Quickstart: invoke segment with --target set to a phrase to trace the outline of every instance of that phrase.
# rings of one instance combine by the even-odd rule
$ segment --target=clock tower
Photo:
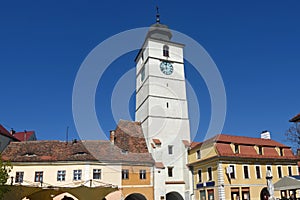
[[[136,106],[135,119],[141,123],[148,148],[156,163],[156,167],[154,171],[154,190],[155,200],[167,199],[168,200],[177,200],[189,199],[190,195],[190,180],[187,165],[187,151],[190,141],[190,129],[187,103],[183,51],[184,45],[171,41],[172,34],[166,25],[161,24],[158,15],[156,24],[150,27],[143,45],[138,54],[135,60],[136,64]]]

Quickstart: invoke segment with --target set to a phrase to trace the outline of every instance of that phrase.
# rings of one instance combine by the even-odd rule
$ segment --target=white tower
[[[190,194],[189,181],[189,175],[187,165],[187,150],[190,139],[190,131],[187,102],[186,97],[186,88],[184,68],[183,49],[184,45],[170,41],[172,34],[168,27],[160,23],[158,15],[157,23],[151,26],[147,35],[145,41],[136,58],[136,114],[135,112],[136,121],[141,121],[143,130],[149,150],[156,162],[157,167],[154,174],[155,199],[158,200],[164,199],[173,200],[189,199]]]

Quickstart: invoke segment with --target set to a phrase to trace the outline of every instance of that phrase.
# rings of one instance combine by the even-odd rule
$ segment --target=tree
[[[12,167],[11,163],[9,162],[5,162],[2,160],[2,156],[0,154],[0,199],[2,199],[4,194],[4,193],[8,191],[8,188],[4,186],[7,181],[9,177],[9,172],[11,171]]]
[[[287,140],[291,142],[292,149],[296,152],[298,151],[296,150],[300,148],[300,114],[298,114],[290,120],[288,121],[293,123],[290,127],[286,132],[285,134],[287,138]]]

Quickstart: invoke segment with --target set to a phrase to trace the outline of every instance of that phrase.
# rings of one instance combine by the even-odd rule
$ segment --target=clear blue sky
[[[257,136],[264,130],[269,130],[273,139],[284,142],[284,133],[290,124],[288,120],[300,111],[298,81],[300,73],[300,2],[296,0],[252,1],[191,1],[187,3],[180,1],[77,1],[40,1],[0,1],[0,70],[1,80],[0,123],[9,129],[13,128],[18,131],[35,130],[39,139],[53,139],[64,140],[67,125],[69,128],[69,138],[77,138],[72,112],[72,90],[77,71],[88,53],[102,41],[115,34],[129,29],[148,26],[155,22],[155,6],[159,4],[162,23],[193,38],[205,48],[215,62],[223,78],[227,95],[227,114],[223,133],[236,135]],[[101,125],[107,133],[116,126],[109,108],[112,90],[119,76],[134,66],[135,51],[115,61],[98,87],[101,92],[97,92],[96,109],[105,108],[102,113],[97,113]],[[206,131],[210,117],[210,102],[208,93],[203,80],[199,77],[193,78],[193,69],[187,69],[186,76],[196,88],[200,103],[201,117],[199,134],[195,140],[200,140],[202,134]]]

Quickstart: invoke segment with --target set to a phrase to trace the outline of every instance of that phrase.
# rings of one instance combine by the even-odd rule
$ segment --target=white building
[[[187,165],[187,151],[190,141],[190,129],[186,93],[186,89],[183,52],[184,45],[170,41],[172,34],[166,25],[160,24],[159,19],[157,23],[151,26],[145,40],[143,45],[136,58],[136,120],[141,122],[143,130],[149,150],[152,154],[157,166],[154,177],[154,194],[156,200],[163,200],[161,199],[174,200],[189,199],[190,193],[189,175]]]

